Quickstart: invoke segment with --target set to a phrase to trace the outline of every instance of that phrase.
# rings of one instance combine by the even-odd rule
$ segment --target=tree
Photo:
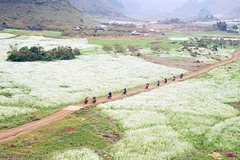
[[[237,30],[238,30],[238,26],[236,25],[234,25],[233,24],[232,29]]]
[[[227,30],[227,26],[226,22],[222,22],[220,21],[216,23],[218,24],[216,26],[218,27],[216,28],[222,31],[226,31]]]

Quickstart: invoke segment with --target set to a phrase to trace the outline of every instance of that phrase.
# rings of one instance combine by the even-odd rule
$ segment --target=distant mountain
[[[207,0],[201,3],[197,0],[189,0],[181,7],[176,9],[174,12],[175,15],[183,16],[187,17],[195,15],[197,15],[199,11],[203,10],[207,10],[211,12],[212,14],[216,15],[220,15],[224,16],[235,8],[239,6],[240,6],[239,0]]]
[[[130,15],[128,14],[133,15],[143,15],[143,11],[144,12],[141,6],[137,0],[121,0],[121,1],[125,8],[125,14]]]
[[[93,25],[94,22],[77,10],[66,0],[0,0],[0,23],[10,27],[17,28],[25,29],[29,26],[40,26],[44,29],[63,29],[67,27],[71,27],[85,25],[83,26],[89,25]]]
[[[208,10],[212,12],[214,14],[223,14],[223,15],[230,12],[231,11],[235,8],[240,6],[240,1],[238,0],[216,0],[216,2],[211,4],[208,6]]]
[[[80,11],[86,14],[91,16],[106,17],[117,17],[117,18],[121,17],[125,17],[126,16],[122,13],[121,13],[120,9],[124,8],[124,7],[120,1],[116,0],[69,0],[70,3],[76,8]]]
[[[231,19],[240,19],[240,6],[236,8],[231,11],[227,14],[227,17]]]
[[[108,3],[112,6],[116,8],[123,9],[124,7],[124,6],[121,1],[117,0],[107,0]]]
[[[215,19],[213,15],[210,11],[206,10],[202,10],[197,14],[198,15],[194,17],[194,20],[204,22],[216,20]]]
[[[193,16],[197,14],[202,8],[199,2],[197,1],[199,0],[191,0],[187,1],[182,7],[176,9],[174,12],[175,15],[184,16]]]

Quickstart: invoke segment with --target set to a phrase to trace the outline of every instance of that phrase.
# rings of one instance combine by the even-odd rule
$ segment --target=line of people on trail
[[[107,99],[111,99],[112,97],[112,92],[109,92],[107,96]],[[93,104],[97,102],[97,101],[96,97],[93,97],[91,103],[93,103]],[[127,90],[128,89],[124,88],[122,94],[125,95],[127,94]],[[88,98],[87,96],[84,100],[84,104],[88,104]],[[151,84],[147,83],[146,82],[145,89],[149,89],[149,85]],[[166,77],[164,80],[165,85],[167,83],[168,81],[168,80]],[[176,76],[173,76],[172,81],[175,81],[176,80]],[[157,86],[160,86],[160,81],[158,79],[157,83]],[[181,80],[183,77],[183,73],[181,73],[180,76]]]

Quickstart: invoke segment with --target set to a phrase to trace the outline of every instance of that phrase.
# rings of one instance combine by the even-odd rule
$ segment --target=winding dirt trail
[[[68,106],[53,114],[40,120],[25,124],[21,126],[11,129],[0,132],[0,142],[3,142],[14,138],[25,133],[29,132],[56,121],[61,119],[74,112],[89,106],[93,104],[90,103],[88,104],[79,104],[71,106]],[[239,50],[234,53],[234,54],[232,58],[228,60],[219,62],[218,63],[206,66],[195,72],[191,72],[185,75],[182,79],[178,78],[177,77],[175,82],[174,82],[170,79],[169,79],[167,84],[165,84],[161,82],[161,86],[160,87],[173,83],[185,80],[196,76],[209,71],[220,66],[228,64],[236,61],[240,59],[240,50]],[[122,93],[113,93],[113,97],[112,99],[108,99],[105,97],[98,98],[96,104],[99,104],[124,98],[124,97],[133,95],[138,93],[143,92],[149,91],[155,88],[159,88],[157,87],[155,82],[154,84],[150,84],[150,85],[149,89],[145,89],[145,85],[140,87],[129,90],[128,91],[127,95],[122,95]]]

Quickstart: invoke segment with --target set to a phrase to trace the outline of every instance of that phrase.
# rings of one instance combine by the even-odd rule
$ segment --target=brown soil
[[[43,126],[51,123],[61,119],[72,113],[76,111],[87,107],[92,105],[94,105],[90,103],[88,104],[79,104],[72,106],[68,106],[57,112],[51,115],[40,120],[25,124],[21,126],[11,129],[0,132],[0,142],[3,142],[14,138],[25,133],[35,130]],[[219,62],[215,64],[203,67],[197,71],[188,73],[181,79],[177,77],[175,82],[171,81],[171,80],[166,84],[161,83],[161,86],[163,86],[185,80],[191,78],[208,71],[223,65],[231,63],[240,59],[240,50],[235,53],[231,59],[224,61]],[[141,92],[146,92],[151,90],[155,88],[157,88],[156,83],[154,84],[150,84],[150,85],[149,89],[145,89],[145,85],[128,91],[127,95],[122,95],[122,93],[114,93],[112,99],[108,99],[105,97],[98,98],[96,104],[98,104],[106,102],[124,98],[125,96],[129,96],[134,95]]]
[[[63,135],[65,135],[77,132],[77,130],[72,128],[67,128],[63,133]]]
[[[187,70],[193,72],[198,70],[202,67],[208,65],[202,62],[198,63],[194,63],[194,61],[197,61],[193,58],[173,58],[159,57],[148,55],[147,56],[143,56],[143,59],[150,62],[167,66],[174,68],[179,68]]]

